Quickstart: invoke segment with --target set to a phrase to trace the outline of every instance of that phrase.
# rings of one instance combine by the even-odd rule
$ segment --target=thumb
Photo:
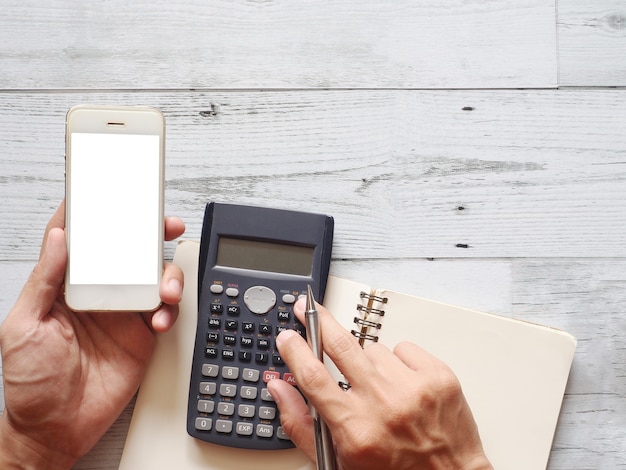
[[[306,454],[309,459],[314,462],[316,454],[314,441],[313,422],[309,409],[299,391],[293,386],[282,380],[272,380],[267,383],[268,390],[279,408],[281,424],[287,434],[295,445]]]
[[[64,281],[65,272],[67,261],[67,251],[64,230],[58,227],[54,227],[49,230],[46,235],[39,260],[22,290],[16,304],[16,310],[33,316],[38,320],[43,319],[49,312],[58,296]]]

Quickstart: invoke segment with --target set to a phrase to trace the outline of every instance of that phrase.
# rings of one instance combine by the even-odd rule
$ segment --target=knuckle
[[[361,350],[358,345],[353,336],[348,334],[341,334],[333,338],[329,341],[324,343],[324,348],[329,356],[332,358],[347,355],[353,355],[356,348]]]
[[[308,363],[302,365],[299,369],[296,378],[299,387],[311,393],[321,389],[328,383],[328,372],[321,363]]]
[[[440,392],[443,396],[448,397],[456,397],[462,394],[461,384],[456,376],[450,367],[444,364],[440,367],[438,376],[439,380],[439,384]]]
[[[356,464],[356,468],[371,468],[372,463],[382,461],[387,454],[388,447],[385,443],[385,439],[381,439],[380,433],[366,426],[360,426],[356,432],[346,433],[344,442],[348,445],[342,446],[342,460],[352,462]]]

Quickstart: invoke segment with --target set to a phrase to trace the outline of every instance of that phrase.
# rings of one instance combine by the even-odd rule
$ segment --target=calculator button
[[[256,428],[256,435],[260,437],[270,438],[273,436],[274,430],[273,426],[269,425],[262,424],[258,424]]]
[[[244,301],[249,310],[253,313],[260,315],[265,314],[271,310],[276,303],[276,295],[272,290],[264,286],[253,286],[246,290],[244,294]]]
[[[242,386],[240,392],[240,396],[245,399],[253,400],[256,399],[257,395],[257,388],[255,387],[246,386]]]
[[[255,416],[255,412],[256,412],[255,406],[251,405],[240,404],[238,407],[238,416],[245,418],[251,418]]]
[[[259,326],[259,333],[268,335],[272,333],[272,326],[269,324],[263,324]]]
[[[202,375],[206,377],[217,377],[219,370],[219,366],[212,364],[203,364],[202,367]]]
[[[206,357],[210,359],[216,359],[218,356],[218,349],[214,347],[206,347],[205,350],[205,357]]]
[[[222,376],[223,378],[235,380],[239,377],[239,367],[234,367],[226,366],[222,368]]]
[[[212,284],[210,287],[210,292],[214,294],[221,294],[224,290],[223,286],[219,284]]]
[[[237,393],[237,388],[235,385],[227,384],[220,384],[220,395],[224,396],[225,397],[235,397]]]
[[[235,355],[235,351],[230,349],[224,349],[222,352],[222,359],[231,361],[234,360]]]
[[[235,407],[233,403],[227,402],[221,402],[218,404],[217,411],[218,409],[218,414],[226,416],[230,416],[234,415],[234,413]]]
[[[199,400],[198,403],[197,408],[198,412],[205,413],[213,413],[215,408],[215,402],[208,400]]]
[[[255,355],[255,359],[257,363],[262,364],[266,364],[268,361],[268,355],[267,353],[257,352]]]
[[[225,294],[229,297],[237,297],[239,294],[239,290],[236,288],[227,288]]]
[[[251,382],[258,382],[260,376],[260,372],[256,369],[244,368],[243,371],[242,377],[244,381]]]
[[[292,385],[295,386],[297,385],[296,382],[295,376],[291,373],[288,372],[283,374],[283,380]]]
[[[242,347],[251,348],[253,345],[253,338],[251,337],[242,336],[240,340],[240,343]]]
[[[253,333],[255,329],[255,324],[251,322],[243,322],[242,327],[243,332],[246,333]]]
[[[290,440],[290,437],[287,435],[282,426],[280,426],[277,428],[276,437],[279,439],[286,440]]]
[[[216,426],[215,428],[218,433],[228,433],[232,432],[232,429],[233,425],[232,421],[226,420],[219,420],[219,418],[216,422]]]
[[[212,329],[219,329],[221,326],[221,320],[217,318],[209,318],[208,323],[208,327]]]
[[[252,351],[240,350],[238,354],[239,360],[245,362],[250,362],[252,358]]]
[[[207,335],[207,341],[210,342],[218,342],[219,340],[219,334],[215,332],[208,332]]]
[[[229,330],[236,331],[238,327],[238,321],[236,320],[227,320],[225,324],[225,329]]]
[[[274,401],[273,397],[272,397],[267,388],[262,388],[261,391],[261,400],[265,401],[272,402]]]
[[[225,336],[224,334],[223,340],[224,344],[228,345],[232,345],[236,344],[236,336],[231,334],[226,334]]]
[[[275,365],[283,365],[285,364],[283,359],[282,358],[279,354],[273,354],[272,357],[272,363]]]
[[[212,426],[212,419],[208,418],[197,417],[195,421],[195,428],[198,430],[203,431],[207,431],[211,430]]]
[[[283,303],[287,304],[291,304],[295,303],[296,299],[294,295],[289,294],[285,294],[282,298]]]
[[[257,341],[257,346],[259,349],[268,350],[270,346],[270,344],[269,339],[263,338],[259,338]]]
[[[289,321],[291,316],[289,311],[279,311],[277,315],[278,321],[281,322],[287,322]]]
[[[280,377],[280,373],[276,371],[266,370],[267,371],[263,371],[263,381],[266,383],[273,379],[279,379]]]
[[[223,311],[223,305],[220,303],[211,303],[210,308],[211,313],[217,314],[221,314]]]
[[[259,408],[259,415],[262,419],[271,420],[275,419],[276,415],[276,409],[272,407],[263,406]]]
[[[249,436],[253,434],[253,430],[254,428],[253,424],[249,423],[242,422],[238,423],[237,422],[236,430],[237,434],[242,435]]]
[[[232,316],[238,316],[240,313],[240,307],[236,305],[229,305],[227,309],[227,313]]]
[[[199,393],[205,395],[212,395],[216,393],[216,383],[214,382],[201,382],[199,386]]]

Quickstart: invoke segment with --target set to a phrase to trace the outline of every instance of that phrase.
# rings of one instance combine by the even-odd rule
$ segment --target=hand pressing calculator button
[[[317,299],[323,299],[329,269],[333,234],[333,218],[324,215],[245,206],[212,203],[207,205],[202,230],[198,278],[198,315],[188,403],[187,431],[193,437],[210,443],[249,449],[286,449],[294,446],[280,425],[279,411],[267,389],[266,383],[274,379],[283,379],[293,386],[297,385],[275,345],[275,336],[285,329],[292,329],[305,337],[305,329],[293,313],[294,302],[311,286]]]

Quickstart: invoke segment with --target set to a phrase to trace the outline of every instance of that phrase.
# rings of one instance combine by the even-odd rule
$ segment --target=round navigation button
[[[264,286],[253,286],[246,290],[244,294],[244,302],[250,311],[256,314],[265,314],[271,310],[276,303],[276,295],[272,290]]]

